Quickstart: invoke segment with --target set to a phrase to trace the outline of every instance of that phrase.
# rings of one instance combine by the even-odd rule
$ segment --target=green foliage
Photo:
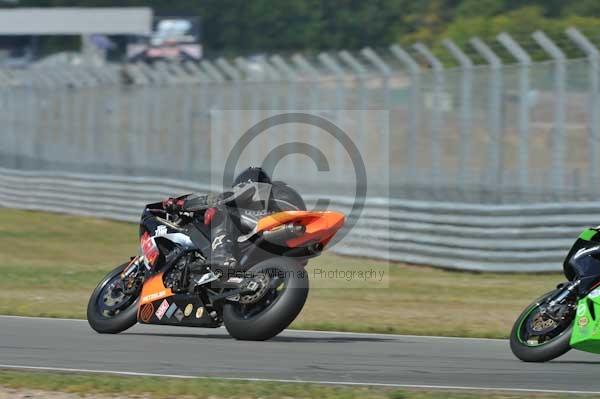
[[[490,17],[496,15],[502,11],[502,2],[497,0],[464,0],[457,6],[455,15],[460,18],[485,17]]]
[[[564,32],[569,26],[576,26],[592,39],[600,37],[600,18],[578,16],[574,15],[559,19],[546,17],[542,8],[538,6],[528,6],[509,12],[490,17],[477,16],[465,18],[461,17],[457,18],[447,26],[441,37],[448,37],[452,39],[461,47],[469,51],[470,47],[468,42],[470,38],[476,36],[485,41],[508,62],[515,61],[502,47],[497,41],[497,35],[503,32],[507,32],[536,60],[547,59],[548,57],[530,35],[537,30],[542,30],[556,42],[569,57],[583,56],[581,52],[568,40]]]

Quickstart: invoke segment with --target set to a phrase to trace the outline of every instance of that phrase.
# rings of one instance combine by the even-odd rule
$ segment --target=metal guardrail
[[[577,235],[583,228],[600,220],[600,204],[588,202],[550,204],[500,205],[466,204],[370,198],[366,200],[366,205],[354,228],[332,251],[340,254],[465,270],[515,272],[560,271],[562,259]],[[210,191],[210,186],[161,178],[100,175],[37,171],[23,171],[0,168],[0,207],[50,211],[106,218],[123,221],[136,222],[144,205],[178,193]],[[350,214],[352,198],[332,197],[330,208]],[[310,205],[317,197],[307,196],[307,201]]]

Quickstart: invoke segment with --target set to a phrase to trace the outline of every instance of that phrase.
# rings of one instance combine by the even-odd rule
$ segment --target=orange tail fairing
[[[345,221],[345,216],[341,213],[333,211],[284,211],[267,216],[260,219],[256,227],[256,233],[273,229],[284,224],[294,222],[304,225],[306,229],[305,233],[301,236],[287,241],[287,245],[291,248],[302,246],[304,244],[318,242],[326,245],[340,228],[342,227]]]

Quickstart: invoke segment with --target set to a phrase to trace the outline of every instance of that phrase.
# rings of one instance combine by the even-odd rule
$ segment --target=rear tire
[[[227,303],[223,309],[223,318],[226,329],[233,338],[241,340],[263,341],[272,338],[289,326],[301,311],[307,298],[309,288],[308,275],[301,265],[293,259],[285,258],[272,258],[259,263],[248,270],[255,273],[275,269],[285,276],[284,288],[274,302],[258,314],[249,318],[244,318],[240,303]]]
[[[520,337],[523,324],[526,320],[538,307],[536,304],[542,302],[556,291],[551,291],[543,296],[527,307],[517,319],[512,329],[510,336],[510,347],[514,355],[521,360],[525,362],[546,362],[563,355],[571,349],[570,342],[573,326],[572,321],[568,327],[557,336],[548,341],[536,346],[527,345]]]
[[[87,312],[87,320],[92,329],[99,333],[106,334],[115,334],[126,330],[137,323],[137,312],[139,296],[130,304],[113,317],[107,317],[101,314],[98,304],[99,296],[107,284],[122,272],[129,263],[124,263],[113,270],[104,277],[93,292],[88,303]]]

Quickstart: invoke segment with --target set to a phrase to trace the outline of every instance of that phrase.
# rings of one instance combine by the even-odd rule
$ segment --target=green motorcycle
[[[515,323],[511,332],[510,339],[511,350],[518,359],[528,362],[545,362],[561,356],[572,348],[593,353],[600,353],[600,227],[583,231],[570,250],[563,264],[563,270],[568,281],[558,285],[556,289],[542,296],[524,310]]]

